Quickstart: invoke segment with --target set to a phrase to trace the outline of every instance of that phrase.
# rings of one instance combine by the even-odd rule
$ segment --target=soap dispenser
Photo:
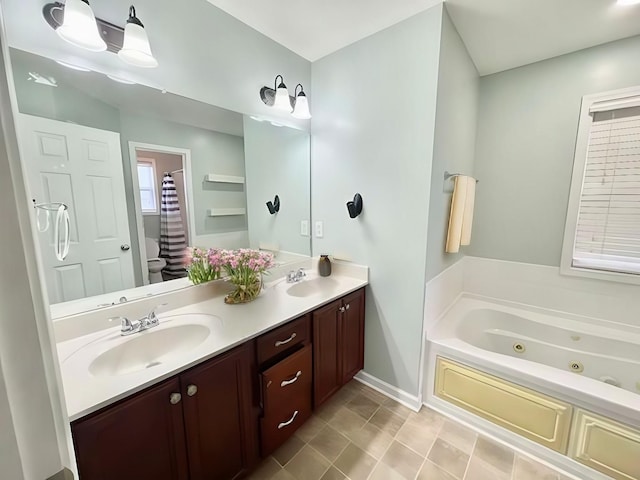
[[[328,255],[320,255],[320,258],[318,264],[318,272],[321,277],[327,277],[331,275],[331,262]]]

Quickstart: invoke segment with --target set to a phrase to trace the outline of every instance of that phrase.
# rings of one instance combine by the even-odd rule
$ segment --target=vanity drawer
[[[310,394],[312,387],[312,345],[308,345],[287,357],[261,374],[264,415],[267,416],[286,405],[293,405]]]
[[[259,337],[256,342],[258,363],[262,364],[302,344],[308,343],[310,339],[310,314],[290,322],[267,333]]]
[[[261,431],[261,453],[264,458],[280,446],[301,426],[311,417],[311,388],[308,391],[284,405],[274,408],[275,411],[267,413],[260,421]]]

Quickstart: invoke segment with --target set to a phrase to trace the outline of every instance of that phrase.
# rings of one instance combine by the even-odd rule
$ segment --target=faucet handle
[[[306,277],[306,273],[304,269],[305,268],[299,268],[296,275],[297,275],[298,278],[302,278]]]
[[[296,273],[294,270],[290,270],[287,275],[286,279],[288,283],[290,283],[294,282],[296,277]]]
[[[116,321],[116,320],[121,322],[121,333],[124,334],[129,333],[134,331],[135,327],[133,323],[126,317],[122,316],[117,316],[109,319],[109,321]]]
[[[165,302],[166,303],[159,304],[153,307],[150,311],[146,318],[147,321],[151,323],[156,324],[158,323],[158,319],[156,314],[156,310],[161,307],[166,306],[169,304]]]

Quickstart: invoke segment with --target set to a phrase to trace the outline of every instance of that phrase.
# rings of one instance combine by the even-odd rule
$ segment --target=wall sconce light
[[[48,24],[54,29],[61,38],[74,45],[90,51],[109,51],[117,54],[125,62],[134,66],[150,68],[156,67],[158,63],[152,54],[147,34],[142,23],[136,16],[135,7],[131,6],[129,10],[129,16],[125,28],[110,23],[94,16],[88,0],[66,0],[66,4],[59,2],[49,3],[43,6],[43,15]]]
[[[268,201],[266,204],[270,214],[273,215],[278,212],[279,212],[280,208],[280,200],[278,195],[275,195],[274,202]]]
[[[289,96],[289,93],[281,75],[276,75],[273,88],[265,86],[260,89],[260,99],[268,106],[273,107],[279,110],[291,113],[294,118],[305,119],[310,119],[311,117],[309,110],[308,100],[301,84],[297,85],[294,93],[294,97]],[[300,91],[298,94],[298,87],[300,87]]]
[[[362,213],[363,207],[363,201],[362,196],[358,193],[356,193],[353,200],[346,203],[349,215],[351,219],[358,217]]]

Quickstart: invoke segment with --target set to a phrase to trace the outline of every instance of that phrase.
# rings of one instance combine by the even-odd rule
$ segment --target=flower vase
[[[238,304],[251,302],[257,298],[261,291],[263,286],[262,275],[258,273],[256,277],[247,282],[235,282],[231,280],[235,287],[234,291],[226,295],[224,299],[225,303],[230,304]]]

